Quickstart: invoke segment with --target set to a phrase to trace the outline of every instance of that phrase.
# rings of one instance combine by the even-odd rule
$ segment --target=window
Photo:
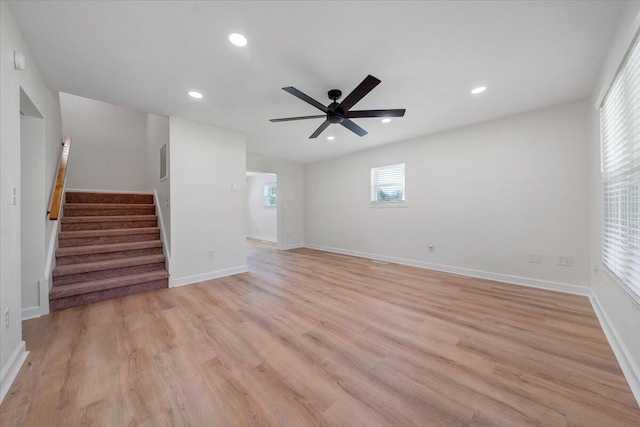
[[[167,178],[167,146],[165,143],[160,149],[160,179],[163,180]]]
[[[276,207],[277,184],[274,182],[272,183],[265,184],[264,189],[264,207]]]
[[[636,294],[640,296],[640,130],[640,51],[637,40],[631,47],[600,108],[603,194],[603,261],[606,267]]]
[[[371,205],[403,205],[405,202],[405,163],[396,164],[372,168],[371,171]]]

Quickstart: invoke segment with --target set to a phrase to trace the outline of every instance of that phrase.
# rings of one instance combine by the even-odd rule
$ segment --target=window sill
[[[369,208],[408,208],[408,205],[404,204],[370,204]]]
[[[608,267],[602,264],[602,270],[609,278],[612,281],[622,288],[626,294],[636,305],[640,306],[640,296],[636,294],[633,290],[618,278],[616,274],[611,271]]]

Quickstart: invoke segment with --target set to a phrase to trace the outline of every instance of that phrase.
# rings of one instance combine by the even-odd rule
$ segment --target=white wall
[[[582,100],[386,146],[339,158],[306,165],[304,177],[305,207],[304,226],[305,244],[392,260],[421,266],[517,283],[548,287],[586,294],[589,281],[589,215],[588,211],[587,124],[588,103]],[[406,163],[406,208],[370,207],[370,168],[402,161]],[[557,256],[573,256],[573,267],[557,266]],[[542,254],[542,264],[527,263],[529,253]],[[428,249],[428,242],[433,242],[434,251]]]
[[[5,331],[4,322],[0,322],[0,401],[4,396],[10,384],[26,356],[21,327],[21,255],[20,232],[20,200],[13,206],[10,197],[13,187],[20,189],[21,176],[20,165],[20,88],[25,92],[43,116],[45,121],[45,180],[42,184],[49,193],[52,186],[62,138],[59,103],[57,94],[47,89],[13,21],[4,1],[0,5],[0,99],[0,189],[0,312],[3,318],[6,310],[10,312],[10,326]],[[13,69],[13,50],[26,55],[27,70],[22,72]],[[47,233],[52,229],[52,225],[47,223]]]
[[[277,206],[268,207],[264,205],[264,189],[265,185],[273,182],[277,183],[277,175],[261,173],[257,175],[247,176],[247,237],[275,242],[277,242]]]
[[[244,135],[210,126],[171,117],[169,121],[171,145],[170,179],[171,205],[171,254],[172,258],[171,285],[177,286],[246,271],[245,209],[246,199],[246,141]],[[215,250],[215,259],[209,256],[209,250]]]
[[[61,93],[60,98],[64,134],[72,137],[73,141],[70,153],[67,180],[67,188],[80,189],[147,191],[147,114],[134,110],[73,95]]]
[[[21,186],[19,195],[21,199],[21,257],[22,309],[40,306],[40,296],[39,281],[43,278],[45,253],[45,225],[47,221],[46,212],[48,208],[45,185],[45,161],[44,157],[45,139],[44,119],[21,115],[21,154]]]
[[[592,271],[591,278],[592,290],[598,305],[602,311],[602,316],[611,329],[609,338],[627,379],[640,405],[640,302],[640,298],[634,299],[603,266],[602,253],[602,188],[599,113],[596,107],[620,64],[638,28],[638,16],[640,12],[640,2],[635,1],[627,3],[618,31],[610,48],[608,57],[603,65],[603,69],[589,106],[590,120],[590,147],[589,154],[590,176],[590,216],[591,265],[598,267],[598,271]]]
[[[304,187],[303,182],[304,178],[303,165],[299,163],[248,154],[246,161],[247,170],[258,172],[278,174],[278,206],[277,213],[278,219],[277,228],[278,232],[277,245],[278,249],[289,249],[302,246],[304,229]]]
[[[170,229],[171,225],[170,208],[170,168],[167,169],[167,177],[161,180],[160,177],[160,148],[166,144],[167,148],[167,161],[170,162],[169,118],[165,116],[161,116],[152,114],[147,114],[147,121],[146,136],[147,142],[147,188],[156,191],[159,200],[157,202],[160,207],[160,215],[162,218],[162,224],[164,228],[164,236],[166,237],[165,246],[170,252]]]

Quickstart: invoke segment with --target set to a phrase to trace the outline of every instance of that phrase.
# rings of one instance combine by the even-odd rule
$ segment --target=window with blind
[[[372,168],[371,171],[371,205],[402,205],[405,201],[405,163],[396,164]]]
[[[269,183],[264,185],[264,207],[275,207],[277,202],[277,183]]]
[[[640,296],[640,117],[640,49],[637,40],[631,47],[600,108],[603,194],[603,261],[606,267],[636,294]]]

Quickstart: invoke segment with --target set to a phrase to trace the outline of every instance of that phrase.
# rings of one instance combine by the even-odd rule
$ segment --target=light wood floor
[[[322,426],[640,426],[640,411],[601,330],[587,298],[445,274],[304,249],[278,253],[271,244],[251,242],[248,273],[175,289],[168,289],[59,312],[24,323],[24,336],[31,354],[0,409],[0,426],[146,425],[247,426],[251,425]]]

